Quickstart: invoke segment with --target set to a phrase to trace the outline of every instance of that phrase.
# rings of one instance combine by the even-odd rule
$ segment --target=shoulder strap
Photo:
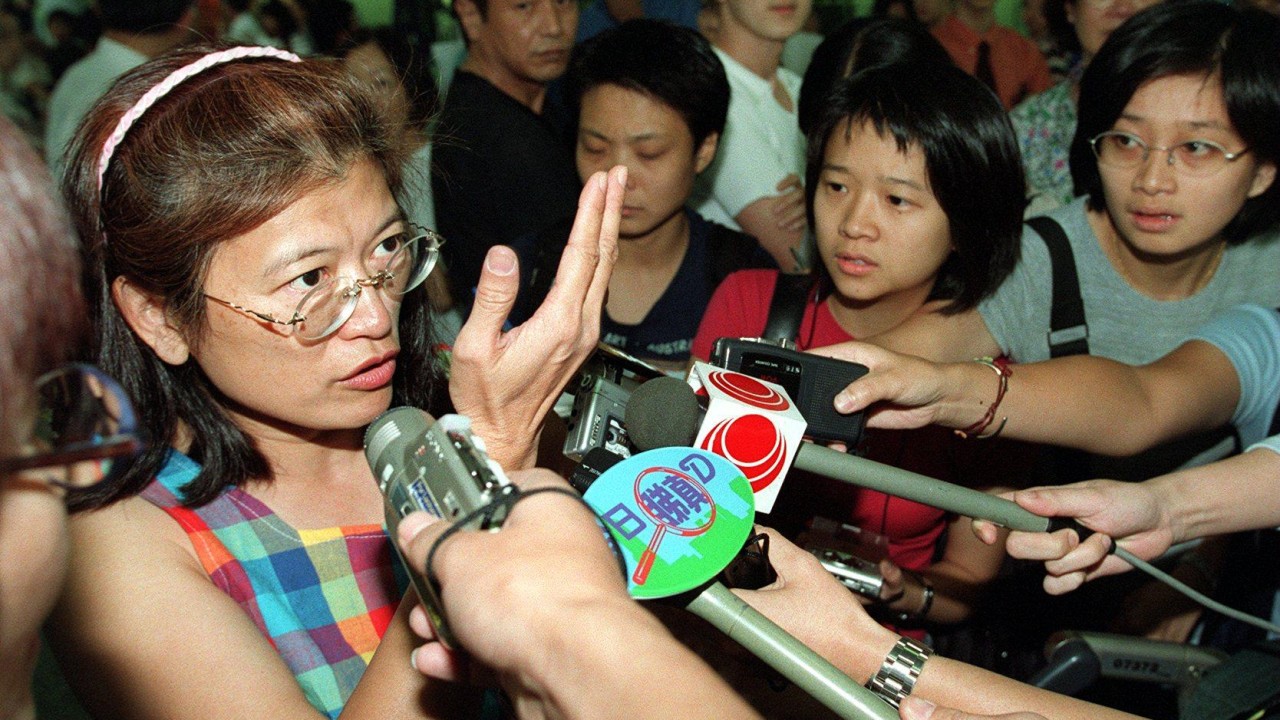
[[[1089,354],[1088,330],[1074,256],[1065,232],[1059,223],[1049,217],[1037,216],[1025,221],[1041,237],[1049,251],[1052,269],[1052,303],[1050,329],[1048,339],[1051,357]]]
[[[813,279],[810,275],[783,274],[779,272],[776,276],[774,290],[763,334],[764,339],[795,341],[800,331],[807,295]]]

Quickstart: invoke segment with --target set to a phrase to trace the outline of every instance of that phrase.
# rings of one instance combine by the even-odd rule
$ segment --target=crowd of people
[[[1280,310],[1280,21],[1271,8],[1204,0],[1047,0],[1026,4],[1030,38],[997,23],[992,0],[876,2],[875,16],[819,28],[809,1],[455,0],[450,6],[466,55],[446,73],[421,28],[364,28],[347,0],[4,1],[0,14],[0,253],[16,271],[0,280],[0,454],[0,718],[35,717],[31,677],[45,643],[82,711],[93,717],[520,717],[794,716],[784,694],[771,701],[764,671],[735,671],[692,626],[634,602],[595,518],[560,476],[556,406],[600,341],[679,377],[721,337],[760,337],[865,365],[869,372],[831,399],[839,413],[865,412],[867,428],[850,453],[1010,499],[1039,516],[1072,518],[1089,531],[1017,532],[891,495],[796,472],[761,523],[777,580],[738,595],[908,718],[1103,718],[1176,713],[1175,700],[1090,693],[1085,701],[1027,685],[1047,629],[1099,629],[1234,652],[1267,640],[1136,580],[1112,547],[1168,563],[1174,576],[1211,594],[1242,586],[1232,542],[1280,526]],[[446,524],[414,513],[389,537],[382,499],[362,447],[364,429],[384,410],[399,405],[464,416],[521,493],[501,531],[444,533]],[[823,546],[863,555],[884,580],[878,594],[864,597],[837,583],[810,552]],[[391,547],[397,543],[408,565],[436,579],[457,647],[438,640]],[[1280,614],[1280,571],[1273,553],[1242,570],[1262,613]],[[1006,614],[999,603],[1036,608],[1033,625]],[[808,33],[817,43],[795,66],[796,41]]]

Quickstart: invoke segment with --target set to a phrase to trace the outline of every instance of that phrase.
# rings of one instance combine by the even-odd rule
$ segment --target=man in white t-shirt
[[[780,66],[784,42],[803,27],[811,11],[811,0],[724,0],[717,5],[713,41],[732,88],[728,119],[715,162],[701,175],[691,200],[697,211],[707,218],[754,236],[784,270],[797,269],[797,256],[805,237],[804,197],[801,182],[804,170],[804,140],[797,123],[796,107],[801,77]]]

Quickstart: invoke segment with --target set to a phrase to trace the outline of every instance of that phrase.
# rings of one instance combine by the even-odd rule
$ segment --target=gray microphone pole
[[[802,443],[796,455],[794,467],[816,473],[836,480],[914,501],[969,517],[991,521],[1009,529],[1033,532],[1045,532],[1051,528],[1051,519],[1034,514],[1011,501],[965,487],[945,482],[916,473],[844,453],[813,443]]]
[[[687,609],[710,623],[845,720],[897,720],[900,714],[880,697],[851,678],[716,581],[701,592],[687,605]]]

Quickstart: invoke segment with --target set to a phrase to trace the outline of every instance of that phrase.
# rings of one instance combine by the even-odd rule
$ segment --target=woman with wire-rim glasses
[[[466,414],[496,461],[512,472],[533,465],[541,421],[577,365],[595,346],[602,300],[615,252],[624,172],[599,173],[588,182],[556,288],[529,322],[505,333],[502,328],[518,283],[513,252],[503,247],[490,252],[470,320],[453,346],[451,378],[447,381],[432,351],[429,308],[421,289],[443,241],[432,230],[409,226],[401,209],[403,134],[380,113],[381,104],[333,63],[302,60],[273,48],[189,48],[146,64],[125,76],[88,116],[71,151],[65,185],[87,248],[94,354],[135,399],[141,431],[151,442],[123,476],[71,494],[74,549],[71,579],[51,625],[55,651],[77,694],[92,714],[116,717],[371,717],[476,714],[476,694],[428,681],[405,661],[416,641],[405,620],[410,607],[383,525],[383,504],[361,446],[364,427],[393,404]]]

